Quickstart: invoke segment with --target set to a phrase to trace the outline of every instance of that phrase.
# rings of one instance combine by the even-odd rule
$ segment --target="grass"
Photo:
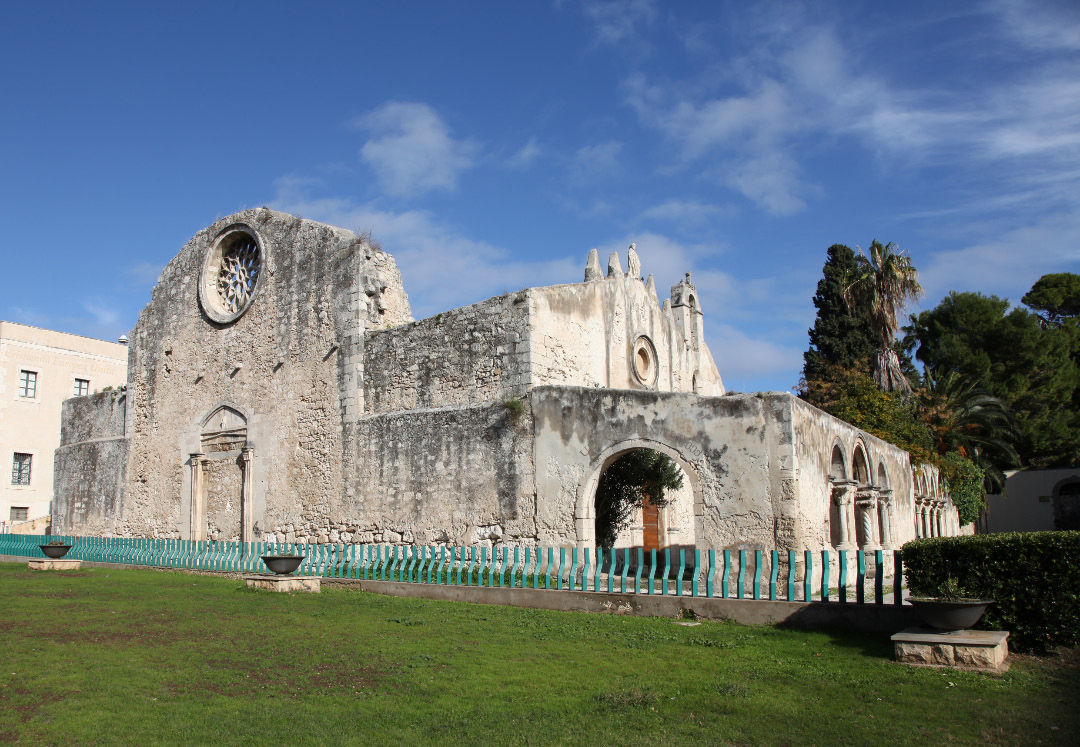
[[[1075,700],[1080,682],[1076,650],[1055,658],[1019,658],[1005,676],[915,668],[894,664],[887,636],[835,635],[710,622],[684,627],[675,620],[564,613],[388,597],[331,587],[317,595],[256,592],[234,579],[169,572],[99,569],[65,573],[29,572],[24,565],[0,563],[0,742],[38,745],[276,744],[723,745],[1071,745],[1080,742]]]

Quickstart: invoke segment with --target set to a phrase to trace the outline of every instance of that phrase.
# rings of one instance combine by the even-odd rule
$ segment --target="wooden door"
[[[643,503],[643,546],[646,554],[652,549],[661,550],[659,532],[659,508],[647,500]]]

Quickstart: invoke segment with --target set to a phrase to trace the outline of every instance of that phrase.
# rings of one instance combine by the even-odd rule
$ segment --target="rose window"
[[[252,304],[257,294],[265,257],[263,245],[254,230],[243,224],[235,224],[221,232],[208,249],[203,262],[198,290],[199,302],[206,316],[216,323],[227,324],[237,320]]]
[[[246,307],[251,299],[261,267],[259,248],[253,239],[235,242],[222,253],[217,288],[219,300],[226,312],[232,314]]]

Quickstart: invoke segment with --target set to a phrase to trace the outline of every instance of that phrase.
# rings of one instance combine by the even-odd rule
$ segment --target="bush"
[[[1054,646],[1080,646],[1080,531],[1016,533],[922,539],[907,543],[903,548],[903,562],[909,589],[914,596],[933,596],[935,590],[953,579],[966,596],[995,599],[978,628],[1010,631],[1009,648],[1018,651],[1044,651]]]

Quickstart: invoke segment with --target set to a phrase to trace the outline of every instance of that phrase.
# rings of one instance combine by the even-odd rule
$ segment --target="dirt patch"
[[[164,685],[164,694],[173,697],[194,693],[208,693],[230,697],[244,698],[256,695],[295,699],[299,696],[315,694],[347,695],[378,691],[383,688],[397,686],[389,680],[401,666],[376,659],[364,661],[348,660],[315,664],[309,667],[292,664],[266,663],[233,660],[216,662],[214,669],[219,678],[183,682],[173,681]]]
[[[52,703],[63,700],[66,696],[60,693],[45,691],[33,691],[17,686],[9,686],[0,692],[0,703],[5,711],[18,714],[20,722],[25,723],[31,720],[40,709]]]

